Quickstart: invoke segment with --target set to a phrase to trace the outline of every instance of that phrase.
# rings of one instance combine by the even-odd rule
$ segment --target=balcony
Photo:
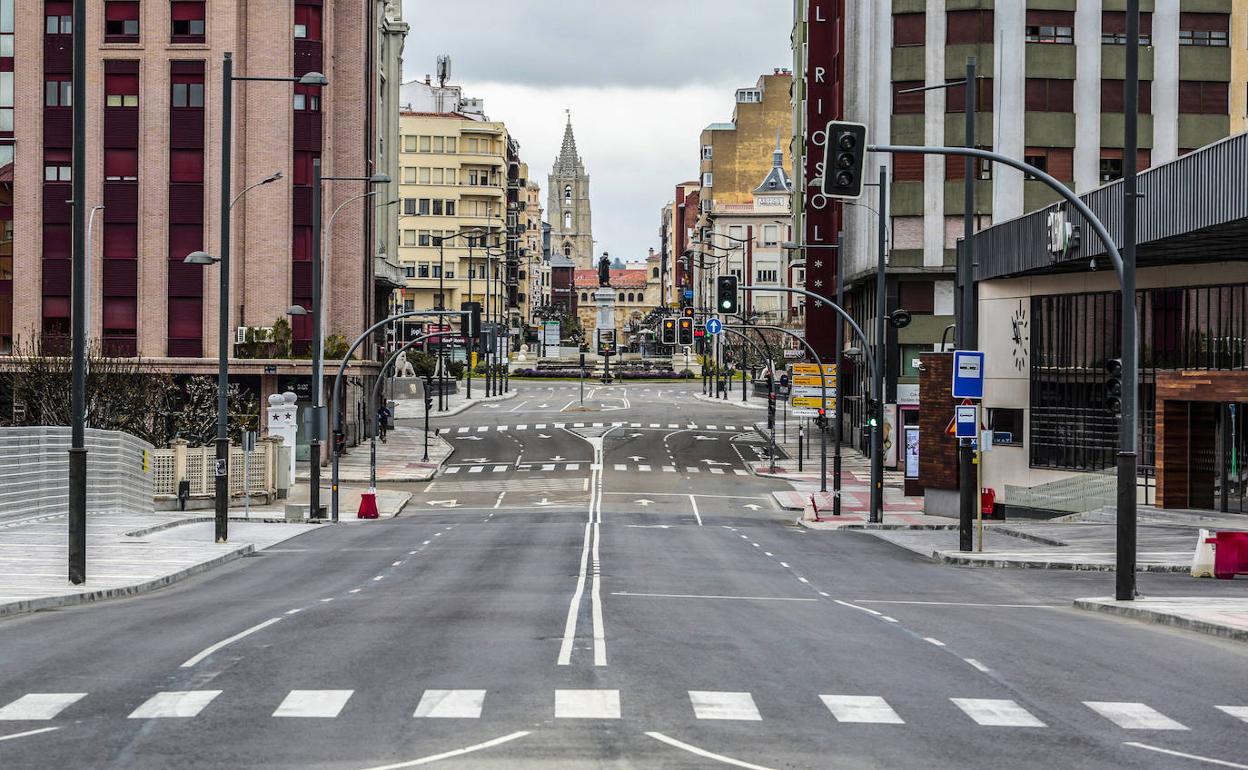
[[[374,281],[376,286],[388,289],[399,289],[405,285],[405,279],[402,268],[397,264],[391,261],[384,255],[378,255],[375,259],[375,272]]]

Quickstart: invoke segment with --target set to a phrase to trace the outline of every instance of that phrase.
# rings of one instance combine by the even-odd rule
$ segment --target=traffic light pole
[[[770,472],[775,473],[776,444],[774,418],[774,404],[776,375],[773,361],[767,354],[767,363],[769,371],[768,403],[771,444],[769,455],[770,461]],[[754,348],[762,356],[765,352],[752,340],[745,334],[736,330],[725,327],[724,331],[740,337],[745,343]],[[760,335],[765,345],[765,338]]]
[[[385,373],[394,363],[400,355],[426,339],[430,334],[424,334],[406,343],[392,354],[388,358],[383,364],[379,375],[374,383],[371,396],[370,404],[374,410],[374,423],[371,437],[370,458],[370,489],[376,489],[376,438],[379,432],[380,420],[376,406],[380,387],[385,378]],[[426,433],[429,426],[426,425]]]
[[[834,485],[833,512],[834,516],[839,516],[841,512],[843,422],[839,407],[841,403],[840,390],[843,363],[844,333],[843,323],[837,322],[835,336],[835,361],[837,381],[837,400],[838,406],[835,419],[833,471]],[[843,269],[844,231],[837,234],[836,263],[837,284],[836,305],[844,307],[844,284]]]

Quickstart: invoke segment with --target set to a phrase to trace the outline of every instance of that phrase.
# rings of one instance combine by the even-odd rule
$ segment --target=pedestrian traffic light
[[[678,345],[693,345],[693,320],[690,318],[679,318],[678,335]]]
[[[840,199],[856,199],[861,197],[863,188],[863,173],[867,143],[867,130],[864,124],[839,121],[831,121],[826,125],[824,168],[822,191],[825,196]]]
[[[1108,359],[1105,364],[1106,379],[1105,388],[1106,395],[1105,406],[1112,413],[1116,415],[1121,413],[1122,375],[1123,366],[1121,359]]]
[[[820,409],[815,421],[816,426],[821,430],[827,429],[828,423],[825,409],[821,408]]]
[[[726,276],[719,276],[716,283],[717,291],[717,308],[719,312],[727,314],[736,314],[738,309],[737,290],[738,280],[736,276],[730,275]]]
[[[676,345],[676,319],[672,318],[662,320],[662,327],[661,342],[665,345]]]

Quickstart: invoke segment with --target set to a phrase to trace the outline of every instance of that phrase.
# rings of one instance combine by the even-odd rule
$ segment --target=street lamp
[[[473,300],[472,284],[474,275],[473,250],[475,237],[485,233],[479,228],[470,228],[445,236],[441,236],[437,238],[439,250],[439,299],[436,310],[445,310],[445,292],[443,283],[445,274],[444,259],[444,242],[466,235],[471,236],[468,240],[469,261],[468,272],[469,283],[468,298],[470,304]],[[466,398],[471,400],[472,363],[472,357],[475,347],[473,338],[481,333],[479,329],[472,329],[466,340],[467,344],[466,359]],[[440,394],[440,412],[445,410],[444,394]],[[441,365],[445,368],[445,359]]]

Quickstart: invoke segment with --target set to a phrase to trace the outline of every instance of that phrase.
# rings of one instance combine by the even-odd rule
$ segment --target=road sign
[[[783,357],[786,359],[799,359],[804,357],[805,353],[803,350],[793,349],[783,349]]]
[[[830,388],[835,388],[837,385],[837,379],[834,375],[823,377],[824,382],[821,384],[821,378],[817,375],[796,375],[792,378],[792,382],[795,386],[814,387],[818,387],[822,384],[826,384]]]
[[[705,324],[706,333],[713,335],[717,335],[721,333],[723,329],[723,325],[721,320],[717,318],[709,318]]]
[[[791,389],[791,395],[795,397],[820,398],[824,397],[824,389],[818,386],[793,386]],[[838,395],[836,387],[828,387],[826,391],[827,398],[832,398]]]
[[[954,351],[954,360],[952,390],[952,396],[959,399],[963,398],[982,399],[984,388],[984,366],[985,362],[984,353],[977,351]]]
[[[956,409],[955,423],[956,429],[956,437],[960,439],[972,439],[976,438],[977,426],[977,406],[966,406],[958,405]]]
[[[818,416],[818,409],[806,408],[794,408],[790,410],[790,414],[797,418],[814,418]],[[835,417],[835,411],[829,411],[829,415]]]
[[[836,398],[830,396],[825,402],[821,399],[817,397],[812,398],[808,397],[795,397],[791,399],[791,405],[796,408],[810,408],[817,409],[823,406],[827,409],[836,409]]]
[[[818,364],[794,364],[790,366],[794,375],[809,375],[818,376],[820,373],[820,368]],[[822,373],[826,376],[835,376],[837,372],[836,364],[824,364]]]

